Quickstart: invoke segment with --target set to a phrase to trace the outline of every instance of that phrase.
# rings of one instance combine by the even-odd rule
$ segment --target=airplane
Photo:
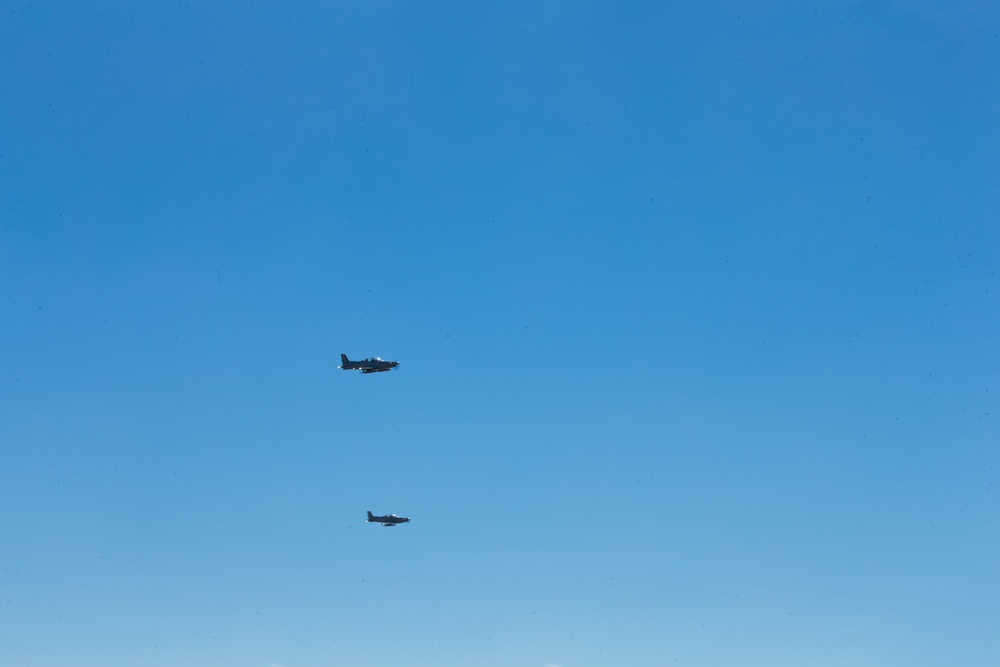
[[[346,370],[359,370],[364,374],[390,371],[400,364],[398,361],[385,361],[378,357],[357,361],[350,361],[345,354],[341,354],[342,364],[339,368]]]
[[[373,515],[371,511],[367,511],[368,517],[367,522],[374,522],[381,523],[382,526],[391,527],[400,524],[409,522],[410,518],[396,516],[394,513],[386,516],[379,516]]]

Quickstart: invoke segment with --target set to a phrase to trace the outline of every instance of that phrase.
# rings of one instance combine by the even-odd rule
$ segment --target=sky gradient
[[[1000,550],[997,261],[1000,250],[1000,11],[987,3],[903,2],[454,2],[210,3],[14,2],[0,12],[0,667],[432,667],[985,666],[1000,663]],[[394,372],[368,376],[337,370],[340,353],[400,360]],[[414,518],[392,530],[364,523],[366,509]]]

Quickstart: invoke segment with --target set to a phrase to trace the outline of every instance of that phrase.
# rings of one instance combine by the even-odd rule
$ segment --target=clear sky
[[[0,11],[0,667],[580,667],[991,666],[1000,664],[1000,326],[1000,74],[1000,12],[993,3],[926,0],[636,2],[351,0],[347,2],[8,2]],[[401,360],[395,372],[368,376],[337,370],[340,354]],[[364,523],[366,510],[412,516],[412,524],[390,529]]]

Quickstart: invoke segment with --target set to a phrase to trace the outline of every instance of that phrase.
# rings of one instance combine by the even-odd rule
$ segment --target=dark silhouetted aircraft
[[[341,354],[342,364],[339,368],[346,370],[359,370],[365,374],[390,371],[400,364],[398,361],[385,361],[378,357],[366,359],[359,361],[350,361],[345,354]]]
[[[373,515],[371,511],[368,511],[368,522],[382,523],[380,525],[389,527],[404,523],[409,522],[411,518],[399,517],[393,514],[385,516],[379,516]]]

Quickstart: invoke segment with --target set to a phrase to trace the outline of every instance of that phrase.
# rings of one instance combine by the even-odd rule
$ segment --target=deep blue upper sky
[[[0,11],[0,666],[18,667],[599,666],[990,665],[1000,661],[998,279],[1000,195],[1000,11],[985,3],[903,2],[466,3],[377,0],[368,2],[212,4],[8,1]],[[340,354],[400,359],[398,370],[369,377],[337,370]],[[390,530],[363,523],[366,510],[412,516],[413,523]]]

